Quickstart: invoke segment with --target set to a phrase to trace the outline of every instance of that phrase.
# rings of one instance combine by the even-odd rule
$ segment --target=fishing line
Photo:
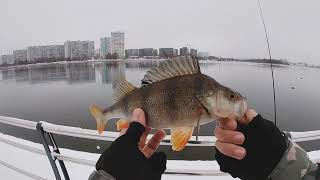
[[[274,117],[275,125],[277,125],[277,114],[276,97],[275,86],[274,75],[272,59],[270,47],[268,35],[266,26],[261,5],[260,0],[257,0],[258,2],[260,13],[263,25],[264,26],[265,36],[267,44],[269,56],[270,62],[271,71],[272,79],[273,95],[274,111]]]

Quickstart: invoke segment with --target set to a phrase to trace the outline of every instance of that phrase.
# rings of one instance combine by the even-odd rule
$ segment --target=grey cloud
[[[94,40],[98,46],[100,37],[109,35],[111,31],[120,30],[126,32],[126,48],[155,47],[177,47],[189,44],[201,50],[209,51],[212,55],[234,57],[267,57],[267,52],[263,30],[256,0],[247,1],[223,0],[115,0],[33,0],[24,1],[17,0],[1,0],[0,5],[0,54],[7,53],[15,49],[23,48],[29,45],[46,44],[61,44],[67,40]],[[320,11],[316,8],[320,7],[320,2],[316,0],[303,1],[299,0],[261,0],[270,38],[272,51],[274,58],[288,58],[294,61],[303,61],[315,64],[320,64],[320,54],[318,47],[320,40],[320,26],[318,22]]]

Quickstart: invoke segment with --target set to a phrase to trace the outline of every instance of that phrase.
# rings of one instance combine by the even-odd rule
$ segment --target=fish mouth
[[[216,118],[218,117],[219,119],[228,118],[237,120],[241,120],[243,117],[247,109],[247,104],[245,100],[243,100],[236,103],[235,103],[231,109],[226,111],[225,111],[222,109],[217,109],[213,110],[212,116],[210,117]]]

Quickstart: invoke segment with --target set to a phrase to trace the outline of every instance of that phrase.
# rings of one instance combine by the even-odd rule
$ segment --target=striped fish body
[[[131,114],[135,108],[140,108],[144,110],[146,117],[147,125],[153,128],[164,128],[187,127],[193,127],[197,126],[197,122],[200,120],[201,124],[214,120],[210,116],[197,97],[197,94],[200,94],[202,89],[201,85],[209,83],[216,87],[220,86],[216,81],[205,75],[201,74],[197,74],[195,75],[190,75],[168,79],[145,86],[142,87],[131,92],[105,111],[106,112],[111,112],[115,117],[127,119],[131,119]]]
[[[118,130],[119,129],[128,127],[131,114],[135,108],[140,108],[144,110],[146,117],[147,126],[154,128],[171,128],[171,140],[173,150],[178,151],[182,150],[191,137],[195,126],[199,132],[200,125],[214,120],[217,118],[224,118],[230,116],[242,117],[247,107],[246,103],[243,97],[238,93],[229,88],[222,85],[212,78],[201,73],[198,61],[194,58],[189,56],[187,57],[179,57],[172,60],[165,61],[157,67],[148,71],[142,81],[142,86],[138,88],[134,86],[126,80],[121,81],[114,91],[114,104],[104,110],[94,105],[89,108],[97,123],[97,129],[100,134],[103,132],[108,120],[115,118],[121,118],[117,123]]]

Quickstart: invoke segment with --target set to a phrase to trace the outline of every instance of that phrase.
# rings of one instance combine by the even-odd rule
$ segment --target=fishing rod
[[[266,41],[269,55],[271,71],[272,80],[273,94],[274,113],[274,120],[276,126],[277,124],[277,112],[276,99],[275,84],[274,77],[274,73],[272,59],[271,53],[269,40],[266,26],[261,5],[260,0],[257,0],[258,2],[260,13],[262,21],[264,28]]]

